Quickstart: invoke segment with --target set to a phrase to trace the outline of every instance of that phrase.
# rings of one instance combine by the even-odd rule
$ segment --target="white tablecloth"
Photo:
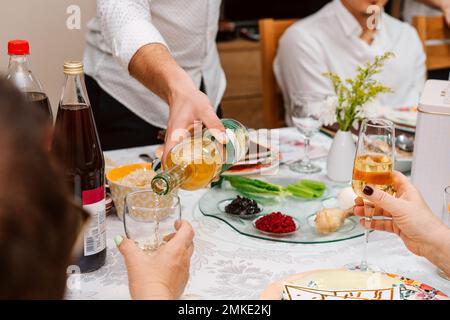
[[[334,243],[313,245],[281,243],[247,237],[239,234],[224,223],[216,219],[203,216],[198,207],[198,201],[206,190],[191,192],[181,191],[182,211],[183,218],[191,222],[196,232],[195,251],[192,261],[190,280],[182,299],[257,299],[262,291],[271,283],[288,275],[315,269],[338,268],[351,262],[359,262],[364,244],[362,237]],[[107,218],[107,257],[105,266],[95,272],[81,276],[81,284],[66,292],[66,299],[129,299],[127,276],[123,260],[113,241],[114,236],[124,234],[122,222],[114,215]],[[370,237],[369,252],[369,262],[388,272],[402,275],[428,284],[450,295],[450,282],[439,277],[434,266],[426,260],[410,253],[396,235],[378,232],[373,232]],[[140,162],[138,155],[144,153],[153,154],[155,146],[107,152],[107,157],[120,164]],[[292,148],[301,138],[294,128],[280,129],[281,150],[285,152],[285,158],[302,157],[302,152]],[[320,134],[313,138],[313,145],[320,148],[328,148],[331,142],[330,138]],[[321,158],[317,160],[324,170],[312,178],[325,179],[325,159]],[[296,175],[283,165],[278,174],[291,176]],[[316,148],[317,155],[321,152]]]

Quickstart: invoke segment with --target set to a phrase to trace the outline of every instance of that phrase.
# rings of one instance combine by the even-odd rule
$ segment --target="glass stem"
[[[364,237],[364,241],[362,257],[360,268],[361,271],[367,271],[368,269],[367,255],[368,253],[368,246],[370,230],[366,229],[365,228]]]
[[[372,222],[372,216],[368,213],[370,212],[374,209],[372,204],[368,202],[364,201],[364,210],[365,214],[364,221],[364,225],[365,229],[364,234],[364,241],[362,257],[360,268],[361,271],[368,271],[368,247],[370,231],[371,226]]]
[[[311,162],[309,155],[310,143],[310,139],[309,137],[305,137],[304,140],[305,149],[304,154],[303,162],[305,165],[309,165]]]

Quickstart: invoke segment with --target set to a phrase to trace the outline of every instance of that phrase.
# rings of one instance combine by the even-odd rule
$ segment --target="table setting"
[[[291,275],[315,270],[343,268],[347,263],[360,260],[364,244],[361,236],[341,241],[310,244],[306,243],[293,243],[267,240],[241,234],[227,223],[216,218],[205,215],[200,208],[202,198],[208,195],[211,189],[202,189],[197,191],[179,190],[182,218],[191,222],[196,232],[195,245],[195,252],[192,260],[191,277],[182,299],[259,299],[265,290],[272,284]],[[113,241],[113,236],[125,234],[123,222],[113,213],[107,219],[107,256],[105,266],[93,273],[71,276],[79,277],[80,285],[67,292],[66,299],[129,299],[126,269],[122,258]],[[372,232],[369,247],[369,262],[375,262],[381,270],[416,280],[447,293],[450,292],[450,283],[439,277],[433,265],[422,258],[415,256],[407,250],[399,238],[395,235],[377,232]],[[106,162],[121,165],[133,163],[144,163],[138,156],[142,154],[153,155],[158,146],[150,146],[105,152]],[[297,153],[297,159],[303,156],[303,146],[297,142],[302,140],[300,133],[294,128],[284,128],[276,131],[280,138],[280,150],[287,150],[286,154],[290,157]],[[318,152],[315,162],[322,170],[318,173],[307,175],[307,179],[318,179],[339,189],[350,185],[336,183],[328,179],[326,172],[326,159]],[[329,149],[332,139],[328,136],[320,132],[314,136],[312,145],[315,150]],[[277,169],[277,178],[301,179],[304,175],[291,171],[288,165],[282,163]]]
[[[393,170],[410,175],[412,159],[417,110],[384,110],[371,104],[378,94],[390,92],[390,88],[370,78],[382,70],[384,64],[393,54],[387,53],[358,69],[357,80],[343,79],[332,73],[325,74],[334,83],[335,96],[301,92],[291,97],[290,116],[295,127],[253,130],[232,119],[221,119],[225,129],[225,142],[219,142],[213,131],[204,127],[194,130],[168,153],[162,167],[162,145],[124,149],[105,152],[106,178],[114,208],[109,211],[106,224],[107,254],[105,265],[95,272],[70,275],[69,280],[79,284],[66,292],[66,299],[128,299],[127,275],[124,263],[112,239],[122,235],[134,241],[141,250],[151,255],[173,237],[175,220],[184,219],[191,223],[196,233],[189,283],[181,299],[211,299],[356,300],[447,300],[450,284],[443,273],[424,259],[410,253],[398,236],[372,230],[372,223],[393,222],[392,216],[376,214],[377,206],[365,198],[367,188],[375,187],[390,195],[396,194]],[[364,207],[363,219],[357,216],[356,206]]]

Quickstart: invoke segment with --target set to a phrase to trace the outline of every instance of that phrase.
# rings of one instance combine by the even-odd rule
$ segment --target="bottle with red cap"
[[[44,91],[42,85],[32,72],[29,65],[29,59],[30,49],[29,42],[25,40],[13,40],[8,42],[8,53],[10,57],[8,71],[6,79],[11,82],[26,95],[27,99],[37,108],[43,111],[49,120],[53,121],[52,109],[47,95]]]

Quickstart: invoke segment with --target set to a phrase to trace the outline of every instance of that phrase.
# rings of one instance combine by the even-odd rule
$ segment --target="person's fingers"
[[[173,233],[169,234],[163,237],[163,241],[168,242],[171,240],[172,240],[176,233]]]
[[[209,131],[219,142],[223,144],[227,143],[228,140],[225,132],[226,130],[223,124],[218,117],[214,111],[215,110],[211,107],[201,115],[201,121],[202,119],[204,125],[207,127]]]
[[[184,139],[190,135],[189,130],[181,125],[173,124],[169,124],[168,127],[166,134],[165,142],[163,152],[162,161],[164,165],[167,161],[167,157],[172,148],[178,144]]]
[[[375,207],[379,207],[387,211],[394,216],[401,216],[405,211],[405,201],[401,199],[393,197],[387,193],[375,188],[369,187],[371,186],[366,186],[363,190],[364,195],[366,199],[370,201]],[[366,216],[367,214],[367,205],[365,205],[366,209]]]
[[[189,258],[189,261],[192,256],[194,252],[194,250],[195,248],[193,243],[190,243],[192,244],[188,247],[187,254]]]
[[[117,245],[120,252],[124,257],[127,261],[127,259],[131,259],[135,256],[143,254],[142,253],[142,252],[135,243],[134,241],[124,237],[120,237],[123,239],[119,243],[116,239],[121,236],[117,236],[115,239]]]
[[[392,217],[390,213],[378,207],[369,209],[372,210],[369,214],[366,214],[364,206],[355,206],[354,209],[354,215],[357,216],[361,217],[368,216],[377,216]]]
[[[367,221],[364,219],[360,219],[360,222],[361,226],[367,229],[370,229],[379,231],[383,231],[393,233],[394,231],[393,226],[393,222],[388,220],[375,220]]]
[[[180,220],[176,220],[174,224],[174,227],[176,231],[177,231],[181,228],[182,228],[185,223],[187,223],[186,221]],[[164,241],[167,242],[171,241],[175,236],[177,233],[177,232],[173,232],[173,233],[165,235],[163,238]]]
[[[362,206],[364,205],[364,201],[363,198],[359,197],[358,196],[355,200],[355,205],[358,206]]]
[[[168,244],[177,245],[184,244],[185,248],[189,247],[193,241],[194,236],[194,232],[192,227],[189,222],[182,220],[178,221],[180,222],[176,222],[176,228],[178,227],[176,234]]]
[[[393,225],[392,221],[374,220],[372,220],[371,227],[372,225],[372,229],[377,230],[393,233]]]
[[[176,220],[174,224],[175,230],[177,230],[178,231],[181,227],[183,224],[184,220]]]
[[[392,176],[393,174],[393,186],[397,193],[400,195],[404,193],[410,188],[411,184],[407,177],[400,172],[398,171],[393,171]]]
[[[355,206],[353,211],[355,216],[365,216],[364,207],[362,206]]]

